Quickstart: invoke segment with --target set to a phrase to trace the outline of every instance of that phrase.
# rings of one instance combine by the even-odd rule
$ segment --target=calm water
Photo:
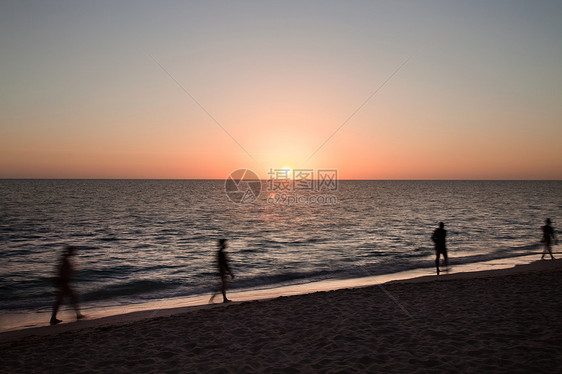
[[[445,221],[449,232],[449,250],[452,264],[521,255],[540,251],[540,227],[546,217],[552,217],[555,229],[562,226],[562,181],[340,181],[335,205],[298,204],[291,206],[267,203],[266,194],[252,205],[236,205],[226,197],[223,181],[45,180],[0,180],[0,286],[2,309],[36,310],[50,307],[55,295],[51,280],[60,251],[66,243],[79,246],[77,285],[83,302],[109,305],[207,293],[216,285],[215,264],[216,238],[231,238],[229,251],[236,277],[233,288],[270,287],[319,279],[357,277],[432,266],[433,250],[429,237],[439,221]]]

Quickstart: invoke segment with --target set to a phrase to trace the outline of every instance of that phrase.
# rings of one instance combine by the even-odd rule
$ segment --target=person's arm
[[[63,281],[72,281],[74,277],[74,270],[71,263],[69,258],[65,257],[63,260],[60,271],[60,279]]]

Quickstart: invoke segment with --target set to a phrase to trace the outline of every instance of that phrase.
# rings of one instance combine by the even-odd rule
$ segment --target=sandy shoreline
[[[359,278],[339,279],[328,279],[270,287],[229,290],[229,297],[233,300],[238,302],[271,299],[283,296],[289,296],[307,294],[322,291],[329,291],[347,288],[356,288],[386,283],[397,280],[410,280],[415,278],[430,279],[436,274],[434,268],[417,268],[395,273],[386,273],[375,275],[368,275]],[[195,307],[207,306],[210,295],[205,294],[183,297],[156,299],[139,303],[107,305],[87,304],[81,304],[82,310],[88,317],[88,327],[116,320],[119,324],[126,320],[137,320],[143,318],[169,315],[173,313],[186,312]],[[48,322],[52,313],[50,307],[26,311],[0,311],[0,341],[3,332],[34,328],[33,333],[37,333],[36,327],[49,327]],[[446,276],[458,276],[458,273],[472,273],[478,271],[504,269],[537,261],[535,255],[528,255],[508,258],[502,258],[480,262],[461,264],[455,264],[447,269]],[[64,319],[64,325],[74,322],[74,312],[69,305],[64,305],[58,317]],[[44,329],[44,333],[51,333],[53,329]],[[73,329],[77,327],[66,326],[63,329]]]
[[[260,372],[265,371],[300,372],[531,372],[557,372],[562,365],[562,261],[539,261],[511,269],[418,278],[376,286],[317,293],[266,300],[177,309],[142,312],[50,327],[13,331],[0,334],[0,372]]]

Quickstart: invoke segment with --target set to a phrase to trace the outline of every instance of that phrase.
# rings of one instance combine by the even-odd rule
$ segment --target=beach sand
[[[512,269],[425,277],[373,286],[254,301],[169,310],[165,313],[146,312],[39,328],[0,333],[0,372],[10,373],[19,372],[100,372],[187,372],[221,373],[264,372],[351,372],[434,373],[561,372],[562,365],[562,261],[536,261]]]

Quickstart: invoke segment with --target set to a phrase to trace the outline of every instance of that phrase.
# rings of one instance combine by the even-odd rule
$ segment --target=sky
[[[340,179],[562,179],[562,1],[377,1],[0,1],[0,178],[124,178],[225,179],[234,169],[249,168],[265,179],[269,170],[280,168],[307,169],[337,169]]]

